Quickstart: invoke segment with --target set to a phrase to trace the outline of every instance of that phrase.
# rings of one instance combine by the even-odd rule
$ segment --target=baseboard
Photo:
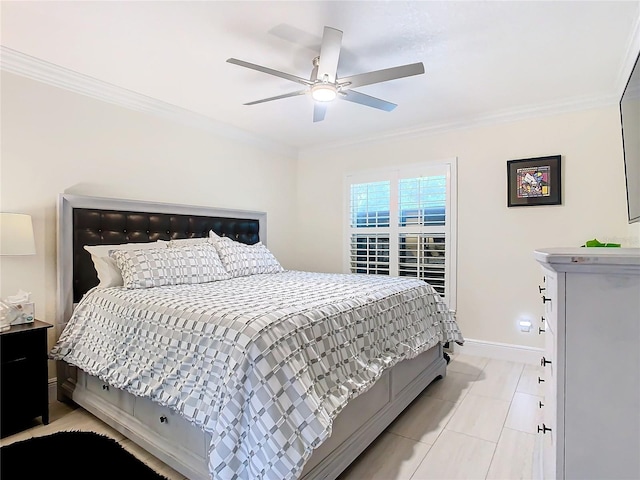
[[[542,348],[531,347],[527,346],[484,341],[465,338],[464,345],[462,346],[456,344],[454,353],[458,353],[489,358],[538,365],[544,351]]]

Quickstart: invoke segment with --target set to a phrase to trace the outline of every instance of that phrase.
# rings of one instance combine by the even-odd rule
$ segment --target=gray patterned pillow
[[[218,241],[214,243],[215,247],[226,270],[232,277],[237,277],[258,274],[279,273],[285,270],[272,253],[260,242],[253,245],[248,245],[234,241],[226,237],[220,237]]]
[[[178,247],[182,247],[190,245],[203,244],[210,243],[209,238],[207,237],[196,237],[198,238],[175,239],[168,241],[167,247],[171,248]]]
[[[139,250],[128,250],[114,251],[112,255],[121,271],[125,287],[133,289],[154,287],[168,285],[206,283],[230,278],[221,261],[215,248],[210,243],[171,248]]]

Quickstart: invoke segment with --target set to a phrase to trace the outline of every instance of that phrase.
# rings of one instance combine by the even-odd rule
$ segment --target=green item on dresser
[[[622,244],[614,243],[602,243],[596,239],[592,239],[594,240],[589,240],[581,247],[620,247],[621,245]]]

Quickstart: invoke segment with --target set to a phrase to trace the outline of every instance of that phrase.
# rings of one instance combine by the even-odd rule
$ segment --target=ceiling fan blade
[[[227,62],[248,68],[272,75],[295,82],[308,86],[312,85],[314,83],[309,80],[279,71],[258,65],[233,58],[228,58]]]
[[[324,120],[327,108],[327,103],[325,102],[314,102],[313,123]]]
[[[246,105],[253,105],[280,99],[296,96],[303,95],[309,92],[307,91],[309,90],[300,90],[302,91],[293,92],[276,96],[263,99],[243,104]]]
[[[411,64],[364,73],[338,79],[338,84],[347,86],[349,88],[354,88],[410,76],[422,74],[425,72],[423,63],[421,62]]]
[[[337,70],[343,33],[342,31],[329,27],[325,26],[323,36],[319,59],[318,72],[318,80],[324,81],[326,75],[326,80],[330,83],[334,83],[336,80]]]
[[[351,90],[348,90],[340,93],[339,97],[341,99],[371,107],[389,112],[395,109],[397,105],[374,97]]]

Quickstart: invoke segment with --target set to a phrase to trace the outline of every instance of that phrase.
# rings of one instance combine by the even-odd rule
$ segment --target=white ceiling
[[[188,110],[277,143],[296,149],[349,142],[403,132],[459,125],[615,102],[631,56],[637,54],[639,1],[537,1],[454,2],[450,1],[321,2],[247,1],[81,1],[69,2],[1,1],[1,42],[3,47]],[[312,100],[304,95],[251,106],[244,103],[301,89],[296,83],[225,62],[230,56],[308,79],[325,25],[344,31],[338,77],[422,61],[426,74],[358,88],[362,92],[400,105],[390,113],[343,101],[331,103],[324,122],[312,123]]]

